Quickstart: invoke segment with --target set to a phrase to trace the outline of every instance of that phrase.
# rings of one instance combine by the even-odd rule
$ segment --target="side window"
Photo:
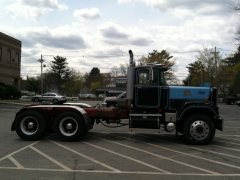
[[[0,61],[2,58],[2,48],[0,48]]]
[[[165,76],[164,72],[161,72],[161,77],[160,75],[161,80],[161,84],[166,84],[165,77]]]
[[[159,71],[155,70],[153,72],[153,84],[158,84],[158,72]]]
[[[11,62],[11,51],[7,51],[7,62]]]
[[[145,85],[149,84],[148,83],[149,77],[149,70],[147,69],[142,69],[144,70],[139,70],[138,84]]]
[[[15,63],[18,64],[19,62],[19,54],[16,53],[15,56]]]

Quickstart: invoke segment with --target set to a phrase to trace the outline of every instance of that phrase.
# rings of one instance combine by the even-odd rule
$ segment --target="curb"
[[[22,102],[10,101],[4,101],[0,100],[0,105],[1,103],[6,104],[11,104],[22,105],[27,106],[25,105],[29,105],[32,103],[26,104],[24,102],[20,103]]]

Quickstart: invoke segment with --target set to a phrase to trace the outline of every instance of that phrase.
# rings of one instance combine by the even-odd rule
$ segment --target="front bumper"
[[[102,107],[107,107],[107,103],[102,103]]]
[[[216,119],[216,129],[218,129],[222,131],[223,131],[224,123],[224,119],[220,117],[219,117],[217,118]]]

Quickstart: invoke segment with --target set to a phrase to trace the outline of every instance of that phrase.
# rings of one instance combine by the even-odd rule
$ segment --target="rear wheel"
[[[197,114],[195,115],[191,115],[186,121],[183,126],[183,133],[184,137],[188,143],[193,144],[198,144],[198,145],[202,144],[206,144],[210,142],[213,138],[215,134],[215,127],[213,123],[210,118],[205,115],[201,114]]]
[[[36,102],[40,102],[39,98],[34,98],[35,103]]]
[[[44,116],[40,113],[36,111],[29,110],[23,112],[18,115],[15,121],[15,128],[18,135],[20,137],[25,140],[28,140],[33,141],[41,139],[44,135],[46,131],[47,127],[46,120]]]
[[[234,105],[234,101],[230,101],[230,104],[233,105]]]
[[[83,136],[86,131],[84,122],[81,116],[73,112],[65,112],[63,113],[57,117],[54,123],[54,129],[55,133],[59,136],[61,140],[66,141],[75,141],[79,140]]]

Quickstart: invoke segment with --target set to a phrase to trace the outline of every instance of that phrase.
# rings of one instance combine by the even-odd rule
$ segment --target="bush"
[[[15,86],[11,85],[8,85],[4,84],[6,83],[0,82],[0,98],[3,99],[19,99],[21,97],[21,93]]]
[[[17,99],[21,97],[21,92],[14,86],[10,85],[6,85],[7,94],[6,98],[8,98],[13,99],[11,98],[16,99]]]
[[[7,89],[6,91],[5,85],[4,87],[1,83],[0,85],[0,97],[1,99],[5,98],[7,94]]]

